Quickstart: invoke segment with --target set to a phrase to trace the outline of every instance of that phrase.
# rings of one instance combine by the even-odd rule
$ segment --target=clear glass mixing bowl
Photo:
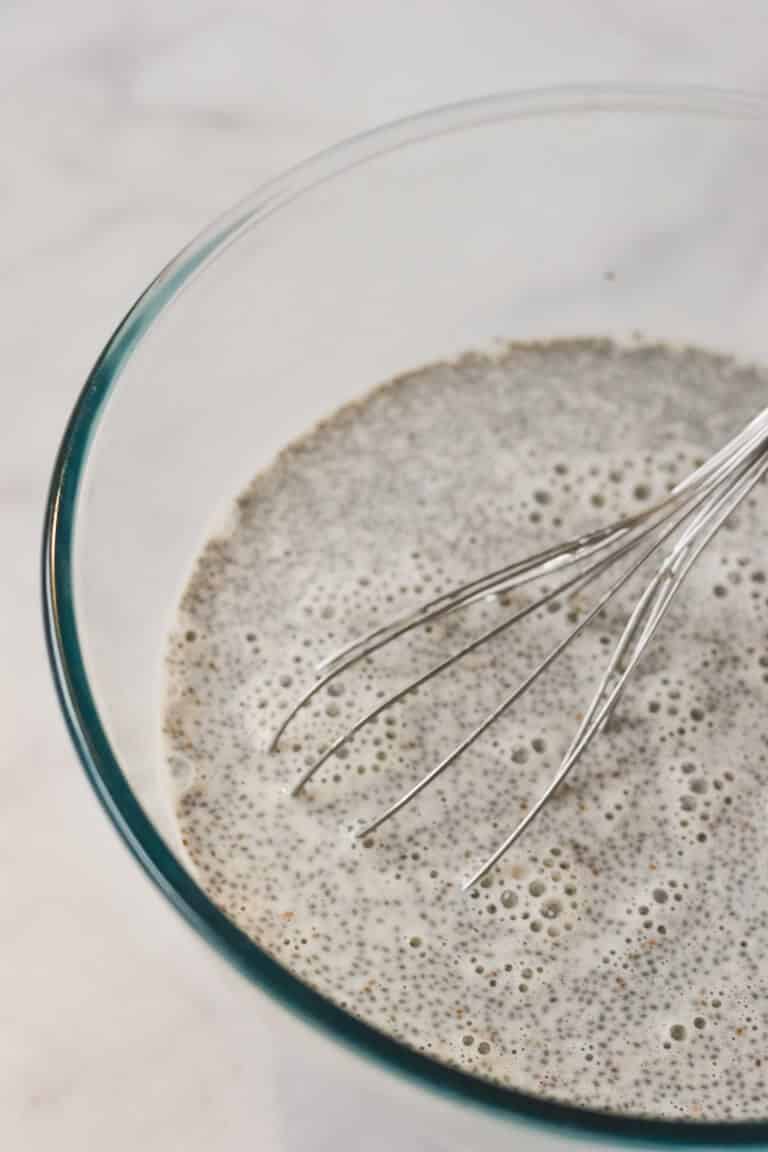
[[[644,1145],[768,1143],[768,1101],[765,1125],[689,1126],[608,1117],[540,1102],[439,1065],[374,1032],[300,983],[239,931],[209,900],[177,856],[174,828],[162,788],[160,720],[165,637],[196,553],[239,491],[285,442],[351,397],[407,369],[497,341],[592,335],[690,342],[756,360],[768,360],[768,106],[759,97],[703,91],[613,91],[581,89],[502,95],[437,110],[374,131],[317,156],[259,190],[200,235],[153,281],[113,334],[81,392],[56,461],[45,530],[44,565],[45,617],[53,669],[64,711],[81,759],[107,812],[151,877],[206,938],[277,998],[346,1041],[426,1084],[509,1115],[511,1126],[550,1125]]]

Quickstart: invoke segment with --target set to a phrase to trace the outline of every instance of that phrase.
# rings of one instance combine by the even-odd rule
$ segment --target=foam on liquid
[[[452,586],[656,500],[768,403],[768,374],[700,351],[577,341],[525,346],[421,369],[344,409],[290,448],[241,496],[233,534],[208,542],[189,584],[169,646],[166,727],[169,772],[185,859],[213,901],[293,973],[368,1023],[441,1061],[535,1094],[594,1108],[674,1118],[764,1119],[768,1014],[768,722],[765,709],[768,675],[768,492],[761,485],[731,520],[690,577],[622,702],[616,722],[593,745],[560,793],[496,870],[469,896],[459,885],[507,834],[552,776],[593,691],[633,599],[625,594],[498,723],[410,807],[362,844],[351,835],[437,762],[541,660],[590,602],[586,593],[545,610],[492,642],[366,728],[324,768],[298,800],[286,790],[308,762],[376,701],[527,602],[534,588],[491,599],[402,639],[337,680],[299,716],[274,757],[265,752],[270,736],[330,650]]]

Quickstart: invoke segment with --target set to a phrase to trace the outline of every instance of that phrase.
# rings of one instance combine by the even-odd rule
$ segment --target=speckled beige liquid
[[[768,374],[701,351],[615,345],[587,340],[508,348],[418,370],[343,410],[291,447],[239,498],[235,529],[205,547],[187,589],[169,646],[166,727],[169,772],[183,853],[203,887],[243,930],[301,979],[370,1024],[443,1062],[544,1097],[624,1113],[695,1119],[765,1118],[768,1006],[767,531],[768,493],[762,484],[734,516],[696,568],[623,700],[619,715],[521,842],[471,896],[460,884],[510,830],[557,768],[643,578],[419,800],[362,844],[352,834],[434,765],[544,657],[590,600],[563,600],[483,648],[362,731],[295,800],[286,791],[303,767],[374,702],[522,605],[533,589],[486,601],[394,644],[320,694],[294,723],[277,756],[266,753],[270,736],[329,651],[443,589],[644,506],[735,433],[768,403]]]

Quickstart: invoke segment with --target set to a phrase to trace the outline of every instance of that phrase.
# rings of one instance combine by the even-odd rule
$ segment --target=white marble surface
[[[39,612],[38,551],[45,488],[58,439],[83,377],[112,326],[160,265],[203,223],[271,173],[344,135],[414,109],[491,90],[568,81],[691,82],[768,89],[764,2],[649,1],[642,5],[608,0],[458,3],[453,0],[377,3],[299,0],[204,3],[74,0],[67,4],[5,1],[0,12],[0,135],[5,151],[0,183],[3,226],[2,324],[0,328],[0,493],[3,533],[0,687],[3,802],[0,812],[0,1147],[30,1152],[57,1149],[166,1150],[313,1149],[472,1148],[471,1119],[457,1112],[453,1139],[430,1134],[429,1101],[410,1100],[407,1115],[387,1102],[405,1099],[397,1082],[339,1055],[331,1043],[294,1023],[226,968],[174,914],[129,858],[89,791],[58,714],[44,654]]]

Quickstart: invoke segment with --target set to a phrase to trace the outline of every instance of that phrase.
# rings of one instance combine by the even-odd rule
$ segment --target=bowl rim
[[[288,203],[347,171],[386,154],[438,136],[496,122],[539,117],[569,117],[607,113],[670,115],[711,118],[768,119],[768,97],[743,91],[685,87],[620,87],[570,85],[498,93],[436,108],[387,123],[318,153],[256,190],[207,227],[160,271],[118,324],[85,381],[66,426],[54,464],[45,513],[42,556],[43,619],[49,659],[61,709],[81,763],[105,811],[136,859],[173,905],[199,933],[245,975],[299,1017],[400,1076],[460,1101],[566,1135],[589,1136],[597,1143],[641,1144],[644,1148],[768,1146],[768,1121],[733,1123],[691,1123],[615,1115],[546,1100],[477,1078],[418,1053],[346,1012],[293,975],[239,929],[213,903],[177,859],[142,809],[110,744],[92,694],[79,638],[73,580],[74,550],[80,485],[98,423],[126,362],[146,332],[184,287],[238,238]]]

